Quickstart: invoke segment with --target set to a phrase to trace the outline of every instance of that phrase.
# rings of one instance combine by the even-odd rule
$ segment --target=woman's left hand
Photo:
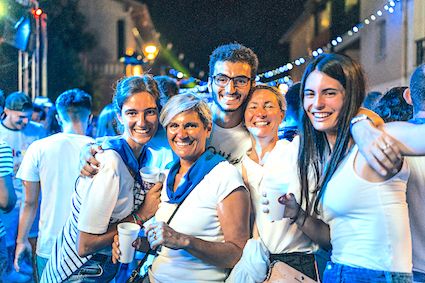
[[[187,236],[177,232],[173,229],[167,224],[163,222],[158,222],[153,224],[149,225],[145,233],[145,234],[150,244],[152,250],[158,249],[157,248],[162,245],[171,249],[178,249],[183,248],[186,240]]]

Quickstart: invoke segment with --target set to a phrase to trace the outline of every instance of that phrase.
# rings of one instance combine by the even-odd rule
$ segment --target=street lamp
[[[149,61],[153,61],[157,56],[159,52],[159,48],[153,43],[149,43],[145,45],[144,46],[142,51],[144,55]]]

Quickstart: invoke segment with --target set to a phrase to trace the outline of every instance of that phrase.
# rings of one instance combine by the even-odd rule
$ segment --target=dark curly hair
[[[255,78],[257,73],[258,65],[258,58],[252,49],[248,48],[241,44],[237,43],[231,43],[229,44],[221,45],[214,50],[210,56],[209,65],[209,72],[211,77],[214,73],[215,66],[217,62],[227,61],[235,63],[237,62],[241,62],[249,64],[251,68],[251,78]]]

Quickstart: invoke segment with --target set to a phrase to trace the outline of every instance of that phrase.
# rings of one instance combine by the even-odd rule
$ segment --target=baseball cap
[[[33,108],[32,102],[29,96],[28,97],[25,93],[19,92],[13,92],[6,97],[5,106],[5,108],[16,111],[23,111],[32,110]]]

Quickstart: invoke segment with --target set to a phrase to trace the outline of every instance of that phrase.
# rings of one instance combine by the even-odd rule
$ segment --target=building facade
[[[280,42],[290,44],[290,58],[295,59],[301,57],[313,57],[312,52],[320,47],[328,48],[328,52],[336,52],[346,54],[360,62],[367,76],[368,81],[367,90],[385,92],[392,87],[407,85],[410,75],[416,66],[425,62],[425,0],[415,0],[392,1],[384,0],[375,1],[361,0],[330,0],[326,1],[312,0],[306,2],[304,13],[288,32],[282,36]],[[305,64],[291,70],[291,75],[295,81],[300,80]],[[334,46],[329,43],[338,36],[342,36],[342,42]],[[359,27],[358,31],[353,32],[353,27]]]

